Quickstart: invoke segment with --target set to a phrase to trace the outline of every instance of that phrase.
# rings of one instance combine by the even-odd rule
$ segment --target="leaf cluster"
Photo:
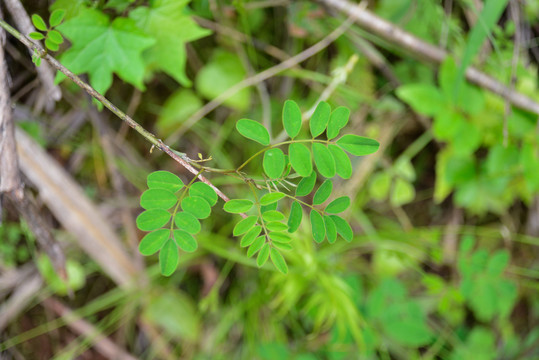
[[[42,17],[34,13],[31,18],[33,24],[38,31],[36,32],[31,32],[28,36],[34,40],[44,40],[46,49],[52,51],[58,51],[60,46],[64,41],[62,34],[55,28],[60,25],[64,19],[65,11],[60,9],[53,11],[49,17],[49,27]],[[39,67],[41,63],[41,59],[35,52],[32,57],[32,61]]]

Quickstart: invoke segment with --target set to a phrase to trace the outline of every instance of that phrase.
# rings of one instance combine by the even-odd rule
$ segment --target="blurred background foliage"
[[[134,287],[118,287],[91,256],[81,251],[73,237],[49,214],[49,223],[66,254],[68,281],[62,280],[37,246],[26,224],[5,211],[0,229],[0,262],[3,275],[29,267],[38,269],[46,285],[31,295],[31,300],[1,332],[0,347],[9,359],[106,359],[99,350],[104,338],[136,358],[235,359],[539,359],[539,137],[537,115],[509,105],[505,99],[464,81],[458,59],[466,59],[492,77],[538,102],[539,1],[421,0],[371,0],[367,9],[423,40],[448,50],[451,55],[439,67],[419,61],[403,50],[353,25],[326,49],[264,81],[230,94],[219,108],[189,123],[189,119],[207,103],[238,83],[280,63],[321,40],[346,20],[324,1],[252,0],[153,0],[42,0],[22,2],[27,12],[47,17],[54,9],[66,9],[65,23],[57,27],[67,40],[56,55],[66,67],[83,76],[114,103],[171,146],[193,158],[212,156],[211,167],[234,168],[259,148],[241,138],[233,127],[239,118],[257,119],[278,134],[281,129],[281,108],[286,99],[294,99],[305,113],[322,100],[352,109],[348,132],[375,138],[382,144],[378,153],[354,160],[354,173],[349,181],[335,180],[333,189],[354,199],[346,215],[356,234],[353,242],[315,245],[306,220],[293,238],[294,250],[285,253],[290,273],[284,276],[269,266],[258,269],[232,236],[231,216],[220,210],[204,222],[197,253],[181,254],[179,269],[169,278],[160,277],[156,257],[141,258],[136,249],[142,235],[132,226],[148,172],[160,169],[172,171],[188,182],[192,176],[166,156],[150,152],[148,144],[105,110],[97,113],[91,100],[71,82],[61,82],[63,97],[52,109],[42,109],[33,67],[24,48],[11,39],[6,47],[17,123],[72,174],[123,239],[143,281]],[[50,299],[61,302],[93,328],[77,332],[72,317],[52,311]],[[244,190],[225,177],[210,175],[211,181],[233,199]],[[113,152],[102,144],[104,135],[122,142],[122,150]],[[0,289],[5,299],[10,290]]]

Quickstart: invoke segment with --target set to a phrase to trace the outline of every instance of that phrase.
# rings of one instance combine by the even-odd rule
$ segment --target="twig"
[[[119,118],[128,124],[132,128],[140,134],[155,147],[164,152],[190,172],[196,176],[199,172],[189,164],[190,159],[186,155],[181,155],[170,148],[166,145],[152,133],[148,131],[129,116],[119,109],[106,98],[60,63],[40,47],[35,44],[4,21],[0,19],[0,26],[11,34],[31,50],[36,52],[39,56],[47,61],[55,68],[64,74],[73,81],[81,88],[115,114]],[[207,179],[199,173],[198,177],[201,181],[212,187],[219,197],[225,201],[229,201],[229,198],[225,195]]]
[[[327,36],[314,45],[310,47],[298,54],[284,61],[277,65],[263,71],[236,84],[220,95],[208,103],[194,114],[186,121],[182,125],[182,126],[165,140],[169,143],[173,143],[177,141],[181,135],[202,118],[219,106],[230,97],[243,89],[256,84],[269,78],[274,76],[283,71],[290,68],[311,57],[325,48],[342,35],[351,24],[351,20],[349,19]]]
[[[319,2],[336,9],[350,16],[362,28],[407,51],[413,56],[434,63],[441,64],[448,55],[447,52],[420,39],[403,30],[391,23],[356,5],[346,0],[316,0]],[[530,98],[506,86],[495,79],[473,67],[468,67],[466,71],[466,76],[469,81],[498,95],[507,100],[514,105],[521,108],[539,115],[539,104]]]

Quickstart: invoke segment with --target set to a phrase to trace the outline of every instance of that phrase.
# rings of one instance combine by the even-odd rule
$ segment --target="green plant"
[[[300,135],[302,127],[302,117],[300,108],[294,101],[288,100],[283,106],[282,119],[284,130],[289,140],[272,144],[269,130],[255,120],[241,119],[236,124],[236,129],[243,136],[264,146],[262,150],[257,152],[235,169],[228,170],[216,169],[198,165],[201,172],[206,171],[224,174],[242,181],[250,189],[247,196],[225,202],[223,208],[227,213],[240,214],[243,218],[234,226],[233,235],[241,237],[240,246],[248,248],[246,255],[250,257],[258,253],[256,261],[260,268],[270,258],[279,272],[288,273],[286,261],[281,252],[292,250],[292,234],[298,230],[303,217],[304,207],[308,210],[314,242],[321,243],[327,238],[329,243],[334,243],[339,235],[347,241],[352,241],[353,232],[347,221],[339,215],[349,207],[351,202],[349,196],[341,196],[326,204],[332,193],[333,187],[332,178],[337,175],[344,179],[349,179],[353,171],[347,152],[355,156],[369,155],[377,151],[379,144],[376,140],[352,134],[338,135],[347,124],[350,112],[346,107],[339,107],[332,111],[330,105],[323,101],[319,103],[309,121],[310,138],[303,139]],[[178,247],[185,251],[195,251],[198,245],[192,235],[200,231],[198,220],[209,216],[211,209],[217,202],[217,194],[209,185],[193,180],[186,186],[173,173],[158,171],[148,175],[148,189],[141,197],[141,206],[146,209],[137,219],[137,226],[144,231],[151,231],[142,241],[139,249],[143,255],[151,255],[158,251],[162,274],[169,275],[176,269],[178,262]],[[264,173],[257,176],[248,176],[243,170],[252,162],[261,156]],[[317,172],[325,178],[314,194],[310,205],[304,198],[312,193],[316,184]],[[284,199],[290,199],[290,211],[282,210]],[[287,156],[280,148],[288,147]],[[184,212],[178,212],[180,204]],[[325,132],[326,138],[320,138]]]
[[[63,22],[65,14],[64,10],[59,9],[52,12],[49,18],[49,26],[47,26],[43,18],[37,14],[31,15],[32,22],[36,29],[41,32],[31,32],[28,36],[35,40],[44,40],[46,49],[52,51],[59,51],[59,45],[63,43],[64,39],[61,33],[55,28]],[[31,60],[39,67],[41,63],[41,58],[35,51]]]

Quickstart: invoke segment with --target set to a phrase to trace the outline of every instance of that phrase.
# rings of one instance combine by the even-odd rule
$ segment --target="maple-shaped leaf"
[[[186,54],[185,44],[190,41],[209,35],[211,32],[198,26],[185,11],[185,7],[190,0],[157,0],[152,2],[150,7],[142,6],[130,12],[129,17],[136,21],[137,25],[144,31],[156,39],[155,45],[143,53],[143,56],[150,70],[162,70],[184,86],[190,86],[191,82],[185,74]]]
[[[118,75],[121,79],[132,84],[140,89],[144,89],[143,81],[145,66],[142,56],[143,51],[154,44],[155,40],[138,28],[132,19],[118,17],[111,23],[108,16],[99,11],[91,9],[83,9],[75,16],[57,28],[72,42],[72,47],[61,56],[61,63],[76,74],[88,73],[91,85],[99,92],[103,94],[108,90],[112,83],[114,73]]]

